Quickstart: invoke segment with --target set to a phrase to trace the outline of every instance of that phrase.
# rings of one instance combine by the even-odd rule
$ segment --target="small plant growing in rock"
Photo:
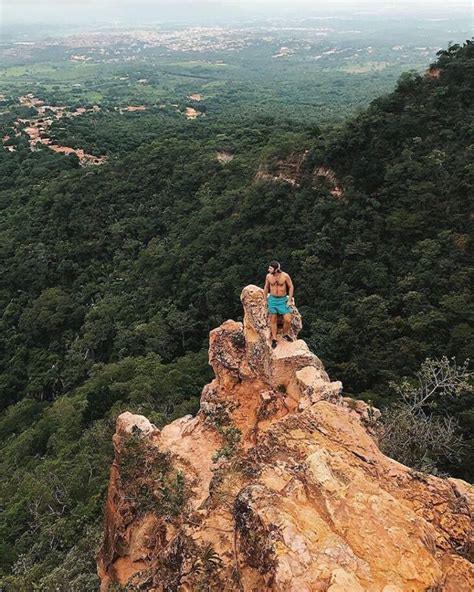
[[[217,450],[213,457],[213,462],[217,462],[221,458],[230,459],[236,452],[241,439],[241,430],[234,426],[225,426],[227,427],[218,426],[217,429],[220,435],[224,438],[225,444],[224,446]]]
[[[160,508],[160,512],[168,516],[175,517],[179,516],[183,509],[187,498],[186,483],[183,472],[179,470],[173,480],[168,478],[161,473],[159,482],[158,505]]]
[[[276,558],[274,546],[274,542],[281,537],[277,525],[266,525],[258,514],[253,511],[251,501],[251,490],[247,489],[240,492],[234,503],[233,510],[233,515],[235,523],[235,527],[238,533],[238,545],[239,551],[245,558],[248,564],[256,569],[262,574],[273,574],[276,566]]]
[[[219,571],[222,567],[222,560],[216,552],[213,546],[209,542],[202,550],[200,556],[195,565],[195,572],[198,576],[196,584],[196,592],[210,592],[213,590],[222,588],[222,582],[219,581]]]
[[[224,584],[220,577],[220,572],[223,562],[210,543],[201,547],[189,536],[179,533],[165,550],[159,556],[157,565],[150,582],[154,588],[171,592],[177,592],[185,588],[198,592],[209,592],[224,589]]]
[[[356,410],[357,408],[357,402],[355,399],[351,398],[348,398],[344,400],[348,408],[352,410]]]
[[[157,448],[146,445],[141,435],[141,430],[135,425],[132,432],[124,442],[122,452],[120,456],[119,467],[122,481],[127,482],[135,481],[139,478],[148,477],[153,474],[164,473],[170,471],[170,463],[169,454],[163,453]]]
[[[184,474],[180,471],[174,473],[172,467],[169,454],[162,453],[157,447],[147,445],[141,436],[140,430],[135,430],[128,438],[124,444],[119,465],[122,483],[126,485],[126,492],[129,499],[140,514],[150,511],[167,518],[176,518],[184,509],[188,495]]]
[[[380,411],[373,406],[373,402],[369,399],[367,403],[366,415],[361,417],[361,420],[363,424],[371,434],[377,436],[380,424],[380,419],[381,415]]]

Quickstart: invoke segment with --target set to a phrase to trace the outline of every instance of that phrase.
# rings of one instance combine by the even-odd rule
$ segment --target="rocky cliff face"
[[[342,384],[330,381],[320,360],[310,351],[304,341],[281,342],[274,351],[269,346],[269,332],[262,290],[250,285],[241,292],[245,314],[243,324],[228,320],[210,334],[209,359],[216,376],[203,390],[199,415],[181,418],[160,431],[144,417],[123,413],[118,419],[114,441],[116,457],[111,472],[106,512],[106,535],[98,558],[102,591],[122,589],[157,591],[272,591],[385,592],[436,591],[459,592],[473,590],[474,571],[468,557],[472,550],[473,488],[461,481],[419,474],[381,454],[370,431],[377,412],[362,402],[341,398]],[[298,313],[294,314],[292,329],[295,338],[302,325]]]
[[[278,160],[269,166],[268,163],[261,165],[255,176],[255,180],[276,181],[281,181],[287,183],[296,187],[300,186],[306,167],[306,161],[309,151],[310,150],[296,151],[291,153],[284,158]]]

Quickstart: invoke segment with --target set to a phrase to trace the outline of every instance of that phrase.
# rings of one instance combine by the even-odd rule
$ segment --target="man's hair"
[[[272,267],[275,271],[280,270],[280,264],[279,262],[274,260],[269,263],[269,267]]]

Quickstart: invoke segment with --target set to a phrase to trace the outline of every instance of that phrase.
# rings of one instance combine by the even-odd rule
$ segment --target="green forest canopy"
[[[461,361],[472,355],[472,239],[468,213],[474,182],[472,159],[474,44],[468,43],[439,52],[434,76],[405,73],[393,93],[375,100],[366,111],[339,126],[322,130],[268,116],[231,121],[165,124],[160,139],[142,144],[127,156],[95,169],[78,168],[76,160],[20,145],[16,153],[0,152],[1,255],[0,420],[1,463],[0,570],[0,583],[5,590],[57,589],[82,590],[95,589],[94,560],[88,542],[98,538],[111,452],[111,435],[115,416],[124,409],[145,414],[159,425],[196,410],[201,387],[211,378],[206,356],[208,331],[227,318],[241,318],[240,291],[248,283],[262,284],[268,260],[278,258],[295,282],[297,304],[304,318],[304,337],[335,379],[342,379],[346,393],[373,400],[379,407],[390,403],[390,382],[413,374],[426,357],[455,356]],[[467,440],[461,463],[447,467],[454,475],[472,479],[473,426],[472,398],[465,396],[438,412],[455,414]],[[296,185],[273,179],[307,149]],[[344,191],[338,198],[315,172],[320,167],[331,169]],[[234,157],[224,164],[215,159],[218,151]]]

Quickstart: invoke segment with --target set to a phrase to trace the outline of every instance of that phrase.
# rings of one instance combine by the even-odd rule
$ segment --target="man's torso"
[[[267,273],[267,277],[270,287],[270,293],[271,295],[279,297],[287,295],[287,274],[284,272],[280,272],[275,274]]]

